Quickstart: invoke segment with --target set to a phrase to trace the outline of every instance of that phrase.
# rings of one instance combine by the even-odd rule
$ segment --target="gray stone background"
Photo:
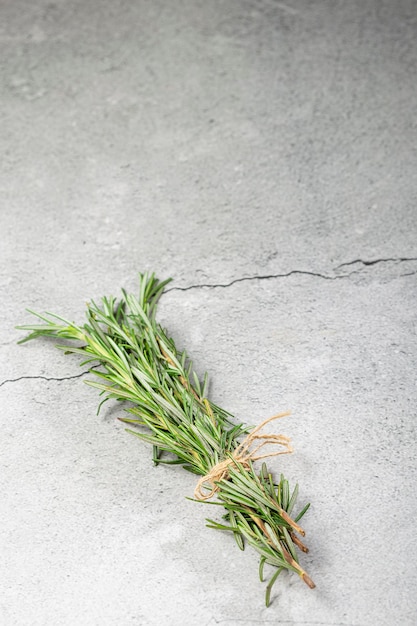
[[[1,507],[0,621],[2,625],[213,625],[291,624],[295,626],[409,626],[417,624],[416,468],[417,120],[417,6],[415,1],[201,0],[4,0],[0,1],[1,133],[0,293]],[[302,561],[318,587],[312,592],[294,576],[284,575],[274,589],[272,607],[264,608],[264,585],[258,581],[256,553],[238,551],[231,537],[205,528],[204,521],[214,510],[184,499],[194,491],[194,477],[178,468],[153,467],[148,447],[126,433],[117,418],[121,408],[107,404],[97,418],[97,392],[86,385],[76,357],[66,357],[45,340],[18,347],[15,325],[31,321],[24,308],[54,311],[81,323],[86,300],[136,288],[136,273],[147,269],[175,280],[161,301],[159,320],[194,359],[197,370],[211,372],[211,397],[243,421],[254,423],[287,408],[294,414],[279,424],[281,431],[292,437],[296,453],[271,461],[271,467],[300,483],[300,504],[313,503],[304,521],[310,553]]]

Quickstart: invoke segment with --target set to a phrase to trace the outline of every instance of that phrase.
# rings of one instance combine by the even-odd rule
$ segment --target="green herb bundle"
[[[298,494],[298,485],[291,493],[286,479],[281,475],[279,482],[274,481],[264,462],[258,472],[252,462],[261,458],[290,451],[288,439],[280,435],[260,435],[260,428],[269,421],[282,416],[274,416],[256,428],[233,423],[230,414],[206,398],[208,379],[206,374],[202,383],[194,372],[185,352],[178,352],[173,341],[155,319],[157,301],[169,280],[161,282],[152,274],[139,275],[139,297],[123,291],[120,299],[103,297],[99,306],[94,301],[87,305],[87,324],[78,326],[55,314],[30,312],[41,320],[41,324],[18,326],[20,330],[32,331],[20,343],[42,336],[49,336],[70,341],[57,347],[67,352],[82,355],[82,365],[95,364],[89,371],[96,378],[85,382],[99,390],[104,397],[99,406],[110,399],[126,402],[127,416],[119,419],[129,425],[128,431],[152,445],[154,464],[178,464],[199,477],[194,499],[206,502],[215,494],[218,500],[209,502],[225,509],[222,523],[209,519],[208,527],[231,532],[239,548],[244,549],[245,541],[256,549],[260,556],[259,576],[264,581],[264,567],[266,563],[274,568],[266,589],[266,604],[269,605],[272,586],[282,570],[290,570],[299,575],[309,587],[314,588],[314,584],[298,562],[297,549],[308,552],[298,535],[305,535],[298,522],[307,510],[308,505],[292,520],[291,515]],[[259,455],[255,454],[268,443],[283,447],[282,451]]]

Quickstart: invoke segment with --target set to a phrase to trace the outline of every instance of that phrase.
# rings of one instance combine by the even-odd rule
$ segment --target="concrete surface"
[[[296,626],[414,626],[417,622],[416,468],[417,122],[416,40],[417,9],[415,1],[199,0],[101,0],[4,0],[0,1],[1,135],[0,291],[1,507],[0,623],[5,626],[215,625],[290,624]],[[293,438],[296,454],[270,463],[300,485],[300,504],[313,503],[305,521],[310,552],[302,561],[318,587],[312,592],[293,576],[284,576],[275,588],[273,605],[266,610],[254,553],[240,553],[229,536],[204,528],[204,519],[212,510],[184,499],[193,492],[194,477],[176,468],[153,468],[149,448],[126,434],[117,419],[121,407],[108,406],[96,417],[97,393],[86,385],[76,358],[66,357],[45,340],[19,347],[15,324],[28,322],[25,307],[58,312],[81,322],[86,300],[135,286],[137,272],[147,269],[176,280],[161,301],[160,319],[181,345],[187,347],[199,371],[211,372],[211,396],[242,420],[255,423],[279,410],[291,409],[293,413],[280,427]]]

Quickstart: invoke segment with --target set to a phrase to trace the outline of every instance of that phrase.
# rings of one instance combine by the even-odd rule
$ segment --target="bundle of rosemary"
[[[157,301],[169,280],[161,282],[153,275],[139,274],[139,297],[122,291],[121,299],[103,297],[99,306],[94,301],[87,305],[87,324],[78,326],[55,314],[30,312],[41,320],[40,324],[17,326],[21,330],[32,331],[19,344],[44,335],[76,342],[56,346],[66,352],[82,355],[82,365],[95,363],[89,371],[97,378],[85,382],[99,390],[104,397],[98,408],[107,400],[113,399],[126,402],[127,417],[118,418],[129,425],[128,431],[152,445],[154,463],[178,464],[200,477],[195,490],[194,500],[206,502],[215,494],[218,500],[209,502],[225,508],[223,523],[207,519],[208,527],[232,532],[238,546],[243,550],[245,540],[260,553],[259,576],[264,581],[264,565],[269,564],[275,568],[266,589],[266,604],[269,605],[272,586],[281,572],[286,569],[297,573],[310,588],[315,585],[299,563],[296,548],[308,552],[299,536],[305,534],[298,522],[307,510],[309,504],[292,520],[291,515],[298,494],[298,484],[290,494],[288,481],[281,475],[279,482],[274,481],[264,462],[259,472],[254,467],[254,461],[270,456],[291,452],[289,440],[281,435],[262,434],[263,425],[285,415],[273,416],[255,428],[233,423],[229,413],[217,406],[206,397],[208,382],[207,373],[201,383],[184,351],[179,353],[173,341],[155,320]],[[259,454],[260,449],[270,444],[281,447],[271,453]]]

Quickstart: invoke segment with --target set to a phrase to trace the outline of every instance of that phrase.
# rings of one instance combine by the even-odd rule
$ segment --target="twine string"
[[[291,414],[288,412],[284,412],[266,419],[251,431],[244,440],[240,443],[229,457],[222,460],[211,468],[208,473],[200,478],[195,488],[194,497],[199,500],[208,500],[220,489],[217,483],[228,476],[230,465],[237,463],[241,464],[246,470],[250,470],[250,463],[262,459],[285,454],[292,453],[292,449],[289,438],[280,434],[258,434],[269,422],[282,418]],[[274,452],[270,452],[262,454],[256,454],[267,445],[275,445],[282,446],[283,449]],[[253,448],[255,442],[258,444]]]

